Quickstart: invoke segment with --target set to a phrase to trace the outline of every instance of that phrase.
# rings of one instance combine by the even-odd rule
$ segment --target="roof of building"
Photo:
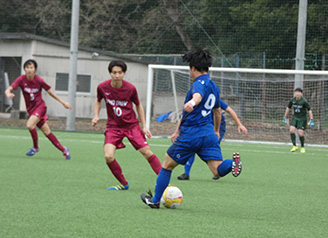
[[[52,39],[45,37],[27,33],[0,33],[0,40],[30,40],[30,41],[34,40],[43,42],[55,45],[67,47],[68,47],[69,49],[70,45],[68,42]],[[101,55],[118,58],[124,60],[141,63],[142,64],[148,64],[151,63],[143,60],[139,60],[135,57],[134,57],[127,55],[116,53],[111,51],[107,51],[90,47],[79,46],[78,49],[80,50],[87,51],[92,53],[95,52]]]

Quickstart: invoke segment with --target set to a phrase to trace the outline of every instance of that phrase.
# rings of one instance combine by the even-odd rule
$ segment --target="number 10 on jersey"
[[[119,107],[113,107],[114,114],[119,117],[122,115],[122,109]]]

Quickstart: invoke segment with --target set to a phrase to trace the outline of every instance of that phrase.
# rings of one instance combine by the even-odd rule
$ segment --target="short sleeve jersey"
[[[52,87],[46,83],[42,78],[36,75],[34,75],[34,79],[30,80],[25,76],[27,75],[23,75],[19,77],[12,83],[11,87],[16,90],[19,86],[22,90],[25,101],[27,111],[30,115],[34,110],[39,107],[42,106],[46,107],[46,105],[43,99],[42,98],[42,89],[46,90],[47,91]]]
[[[107,127],[120,127],[132,125],[139,123],[133,108],[133,104],[139,105],[140,103],[137,92],[135,86],[128,82],[124,80],[122,86],[119,88],[115,88],[111,86],[111,80],[106,80],[98,85],[97,92],[97,99],[99,103],[103,99],[105,100],[108,118],[107,123]]]
[[[306,120],[307,116],[307,110],[310,110],[310,105],[307,100],[303,97],[301,97],[298,101],[294,96],[290,101],[288,105],[288,108],[293,108],[294,113],[293,116],[294,117],[297,119]]]
[[[193,84],[189,90],[186,97],[185,103],[192,99],[193,93],[198,93],[202,96],[202,100],[198,105],[194,107],[193,111],[189,113],[183,110],[183,116],[181,120],[180,128],[180,132],[185,133],[192,133],[192,128],[196,128],[201,129],[202,132],[206,133],[210,131],[214,133],[213,116],[213,108],[217,108],[221,105],[219,103],[220,95],[220,91],[216,84],[211,80],[208,74],[204,74],[196,78],[195,82]]]

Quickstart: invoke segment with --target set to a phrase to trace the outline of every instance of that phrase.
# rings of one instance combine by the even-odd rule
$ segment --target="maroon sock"
[[[58,148],[60,151],[64,152],[65,150],[65,149],[60,143],[54,134],[51,132],[48,136],[47,134],[47,138],[52,142],[54,146]]]
[[[29,130],[29,131],[32,137],[33,143],[33,147],[36,149],[40,148],[38,146],[38,136],[36,128],[35,128],[31,130]]]
[[[154,172],[158,175],[162,167],[161,163],[157,156],[154,153],[148,160],[148,161]]]
[[[120,166],[116,160],[115,158],[114,161],[110,162],[111,163],[106,162],[108,166],[112,173],[119,182],[123,185],[127,185],[128,183],[125,178],[122,172],[122,170]]]

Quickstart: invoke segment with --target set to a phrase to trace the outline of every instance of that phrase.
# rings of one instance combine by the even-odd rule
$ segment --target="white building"
[[[22,33],[0,33],[0,112],[4,112],[4,72],[8,73],[10,85],[19,75],[24,74],[23,64],[28,59],[33,59],[37,61],[38,65],[37,75],[44,79],[52,88],[53,91],[65,101],[68,101],[68,81],[69,67],[70,47],[68,43],[34,35]],[[81,118],[93,118],[93,107],[96,96],[96,89],[98,84],[110,78],[107,67],[110,61],[115,60],[122,60],[126,62],[128,67],[125,79],[135,85],[137,89],[141,103],[146,108],[147,72],[147,63],[136,60],[126,56],[85,47],[79,47],[78,57],[77,74],[76,117]],[[43,98],[48,106],[47,115],[51,117],[67,117],[67,112],[62,105],[44,91]],[[25,103],[21,93],[16,92],[16,96],[14,100],[14,108],[22,112],[26,112]],[[106,118],[106,110],[101,110],[100,118]]]

